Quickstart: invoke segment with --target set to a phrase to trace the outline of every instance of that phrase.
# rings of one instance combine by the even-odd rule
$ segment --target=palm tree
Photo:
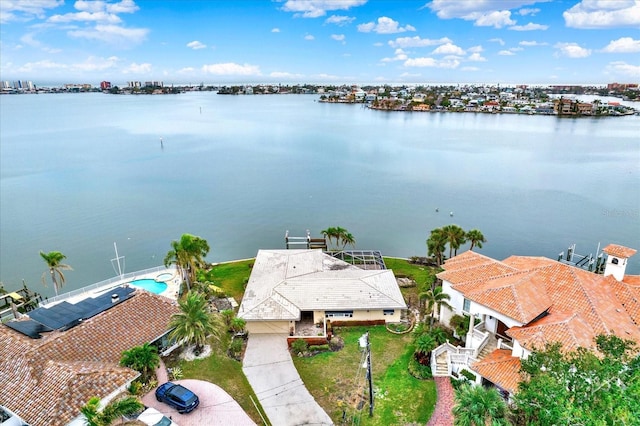
[[[447,242],[449,245],[449,258],[451,258],[454,251],[457,256],[457,251],[460,246],[466,242],[466,234],[462,228],[457,225],[447,225],[442,228],[442,230],[446,237]]]
[[[507,406],[505,402],[495,388],[487,388],[480,386],[465,384],[455,394],[455,404],[452,411],[455,417],[454,424],[457,426],[501,426],[510,424],[507,418],[508,413]]]
[[[426,292],[420,293],[419,299],[425,301],[425,313],[428,312],[430,313],[430,322],[429,329],[433,328],[434,317],[434,313],[433,311],[434,307],[437,307],[437,312],[440,312],[442,307],[443,306],[449,309],[452,309],[450,305],[446,301],[450,300],[450,296],[443,292],[442,286],[438,286],[432,289],[431,289]]]
[[[483,246],[482,244],[486,242],[486,239],[480,230],[476,229],[472,229],[466,233],[466,239],[470,242],[470,246],[469,250],[471,250],[472,251],[474,247],[482,248]]]
[[[346,246],[346,245],[350,245],[354,247],[356,242],[355,239],[351,233],[347,232],[345,231],[341,236],[341,240],[343,245],[342,250],[343,248],[343,251]]]
[[[54,286],[55,295],[57,296],[59,290],[65,282],[65,277],[62,271],[65,270],[73,270],[71,266],[60,262],[67,257],[59,251],[54,251],[47,253],[40,251],[40,255],[47,265],[49,271],[45,271],[42,276],[42,282],[45,283],[45,277],[47,272],[49,272]],[[58,278],[60,282],[58,284]]]
[[[116,419],[125,415],[130,415],[139,412],[144,409],[144,405],[135,397],[126,397],[110,403],[101,411],[99,411],[100,399],[98,396],[90,398],[84,406],[80,408],[81,413],[85,416],[87,426],[110,426]]]
[[[430,362],[430,353],[438,346],[436,341],[434,337],[429,334],[422,334],[416,339],[415,344],[416,348],[414,354],[419,363],[423,365],[428,365]]]
[[[120,365],[139,371],[142,375],[142,379],[146,382],[150,378],[151,372],[155,370],[160,364],[160,360],[156,347],[145,342],[143,345],[134,347],[123,352],[120,361]]]
[[[207,308],[207,302],[201,294],[196,292],[189,292],[183,300],[179,301],[180,312],[173,314],[170,321],[169,327],[174,329],[170,332],[169,337],[184,342],[188,345],[195,344],[195,352],[200,353],[206,344],[208,335],[213,335],[218,341],[224,327],[220,316],[213,316],[208,313]]]
[[[189,282],[195,280],[195,276],[197,269],[206,266],[204,258],[208,253],[210,248],[206,240],[190,234],[182,234],[180,241],[171,241],[171,249],[165,257],[164,261],[165,267],[174,264],[182,276],[186,277],[188,290],[189,288]]]
[[[437,228],[432,230],[429,237],[426,242],[428,250],[428,257],[433,257],[438,265],[439,267],[443,262],[444,253],[447,240],[446,241],[446,236],[441,228]]]
[[[326,229],[321,231],[321,234],[328,240],[331,245],[332,241],[332,237],[336,239],[336,246],[338,243],[338,233],[336,228],[334,227],[329,227]]]

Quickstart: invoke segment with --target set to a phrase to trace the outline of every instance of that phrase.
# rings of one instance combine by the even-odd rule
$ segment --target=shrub
[[[474,382],[476,379],[476,375],[471,372],[465,369],[461,369],[463,370],[460,370],[459,375],[463,376],[470,381]]]
[[[237,356],[242,352],[243,344],[243,340],[238,338],[235,338],[231,340],[231,342],[229,348],[230,356],[231,354],[233,358]]]
[[[312,352],[316,351],[318,352],[329,351],[330,349],[329,344],[325,344],[321,345],[310,345],[308,348],[308,350]]]
[[[133,395],[139,395],[141,392],[143,386],[141,382],[135,380],[133,381],[132,381],[128,389],[128,392]]]
[[[296,354],[300,354],[306,352],[308,348],[308,346],[307,342],[303,339],[298,339],[293,342],[292,341],[291,347],[292,351]]]
[[[432,373],[430,365],[422,365],[415,357],[411,357],[408,364],[408,372],[414,377],[421,380],[428,379],[432,378]]]
[[[463,336],[468,333],[469,318],[466,316],[457,315],[453,315],[450,320],[450,324],[458,336]]]
[[[171,368],[171,375],[173,380],[179,380],[183,378],[183,373],[182,369],[178,366]]]

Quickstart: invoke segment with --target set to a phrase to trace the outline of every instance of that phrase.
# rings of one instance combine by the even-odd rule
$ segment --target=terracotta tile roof
[[[505,349],[496,349],[481,361],[477,362],[471,366],[472,369],[488,380],[511,393],[516,393],[520,379],[520,366],[521,368],[520,358],[511,355],[511,350]]]
[[[154,340],[164,334],[171,315],[178,311],[176,304],[168,299],[143,291],[137,291],[133,297],[65,332],[54,332],[42,339],[31,339],[5,326],[0,326],[0,383],[0,402],[33,426],[48,425],[63,425],[79,415],[79,409],[92,396],[105,397],[137,376],[136,372],[118,366],[121,352],[137,345]]]
[[[611,275],[607,277],[607,282],[612,288],[614,293],[624,308],[629,314],[636,325],[640,327],[640,280],[629,280],[630,276],[625,276],[624,282],[619,282]],[[633,278],[640,278],[637,276],[633,276]]]
[[[465,296],[473,301],[493,309],[521,323],[525,324],[530,322],[548,309],[552,303],[544,288],[536,282],[535,272],[511,274],[486,281],[472,290],[465,292]]]
[[[640,275],[625,275],[622,281],[631,286],[636,286],[640,287]]]
[[[589,325],[579,314],[571,313],[553,312],[553,314],[545,317],[525,327],[513,327],[507,330],[506,334],[519,342],[520,345],[530,350],[541,349],[552,343],[556,342],[561,343],[563,351],[573,351],[579,347],[594,348],[595,346],[593,339],[594,335],[593,329]]]
[[[633,256],[637,251],[637,250],[619,245],[615,244],[610,244],[605,247],[602,251],[610,255],[622,258],[629,258]]]
[[[558,341],[571,345],[579,344],[591,346],[592,339],[597,335],[614,333],[620,337],[640,342],[640,284],[639,279],[629,276],[625,277],[625,282],[618,282],[612,276],[606,277],[572,266],[545,258],[513,256],[501,262],[482,256],[465,252],[462,259],[453,258],[445,264],[446,271],[438,274],[439,278],[450,282],[453,289],[463,294],[467,298],[511,318],[525,326],[548,308],[551,314],[542,322],[529,325],[546,325],[518,334],[525,339],[520,343],[529,350],[543,342]],[[566,322],[566,317],[557,316],[562,312],[576,315],[571,321]]]

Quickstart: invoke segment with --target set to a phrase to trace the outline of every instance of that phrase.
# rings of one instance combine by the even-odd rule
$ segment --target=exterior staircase
[[[448,353],[444,352],[436,357],[436,371],[432,372],[433,377],[444,376],[449,376],[447,361],[447,354]]]
[[[478,359],[481,360],[483,359],[492,352],[497,349],[497,343],[498,343],[496,338],[494,334],[489,334],[489,339],[486,344],[483,348],[478,355]]]

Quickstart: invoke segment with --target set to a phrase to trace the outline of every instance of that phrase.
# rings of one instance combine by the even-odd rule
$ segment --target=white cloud
[[[355,20],[355,17],[344,16],[338,15],[333,15],[331,16],[325,20],[325,23],[330,24],[334,24],[339,26],[343,26],[349,24]]]
[[[498,52],[498,55],[505,56],[511,56],[515,55],[515,53],[509,50],[502,50]]]
[[[373,46],[377,47],[381,47],[385,45],[381,42],[376,42],[372,44],[374,45]]]
[[[122,22],[121,18],[114,14],[103,12],[105,11],[91,12],[81,11],[83,12],[69,13],[62,15],[53,15],[46,21],[52,23],[65,23],[77,21],[84,22],[99,22],[111,24],[118,24]]]
[[[498,10],[506,10],[517,9],[526,6],[551,0],[480,0],[476,1],[470,0],[433,0],[427,5],[432,11],[436,12],[438,17],[444,19],[458,18],[467,19],[466,17],[474,13],[489,13]]]
[[[324,73],[320,73],[312,76],[313,78],[321,80],[332,80],[330,81],[344,80],[344,77]]]
[[[345,41],[345,35],[343,34],[332,34],[331,37],[333,40],[340,41],[344,43]]]
[[[383,58],[382,61],[385,62],[400,61],[404,61],[408,59],[408,56],[404,50],[400,48],[399,48],[395,50],[394,55],[393,57],[389,58]]]
[[[410,25],[406,25],[405,27],[400,27],[398,22],[388,17],[383,16],[378,18],[377,22],[370,22],[365,24],[361,24],[357,26],[358,31],[367,33],[370,32],[374,32],[380,34],[391,34],[404,32],[409,31],[415,31],[414,27]]]
[[[615,61],[617,62],[612,62],[607,65],[607,71],[611,73],[617,74],[628,77],[635,78],[640,78],[640,65],[633,65],[620,61]]]
[[[423,47],[439,45],[453,42],[449,38],[445,37],[438,39],[424,39],[418,36],[412,37],[403,37],[397,38],[388,42],[388,45],[395,48],[398,47],[402,48],[413,47]]]
[[[468,52],[470,52],[474,53],[479,52],[477,53],[484,51],[483,47],[479,45],[477,46],[473,46],[467,49]]]
[[[603,50],[603,52],[610,53],[629,53],[640,52],[640,40],[636,40],[630,37],[623,37],[617,40],[612,40]]]
[[[415,58],[409,59],[405,61],[404,66],[409,67],[426,67],[441,68],[452,69],[456,68],[460,65],[460,61],[452,58],[440,60],[428,57],[423,57],[421,58]]]
[[[545,46],[549,44],[545,42],[529,41],[521,41],[520,40],[519,45],[524,46]]]
[[[97,57],[91,56],[81,63],[72,64],[70,68],[75,71],[87,72],[98,71],[104,71],[104,70],[116,67],[121,60],[117,57],[113,56],[108,58]]]
[[[466,67],[461,67],[460,70],[465,71],[469,71],[473,72],[480,71],[480,68],[471,66],[464,66]]]
[[[476,53],[473,53],[466,59],[473,62],[483,62],[487,61],[487,59],[483,57],[482,57],[480,53],[474,52]]]
[[[79,38],[93,39],[102,41],[113,44],[121,44],[125,45],[130,44],[136,44],[142,42],[146,37],[149,31],[148,29],[130,29],[114,25],[99,25],[92,29],[76,30],[69,31],[67,34],[72,37]]]
[[[525,49],[522,47],[513,47],[508,49],[513,52],[523,51]]]
[[[140,9],[133,0],[123,0],[117,3],[108,3],[106,6],[106,10],[111,13],[132,13]]]
[[[272,72],[268,75],[273,78],[286,79],[290,79],[292,80],[305,78],[303,74],[300,74],[285,72]]]
[[[530,16],[535,16],[541,10],[538,8],[523,8],[518,11],[519,16],[520,15],[523,16],[532,15]]]
[[[457,55],[464,55],[465,51],[461,48],[451,43],[447,43],[443,45],[442,45],[435,49],[432,53],[434,54]]]
[[[123,74],[147,74],[151,73],[152,69],[152,68],[151,64],[147,63],[137,64],[138,63],[133,63],[123,70]]]
[[[200,42],[200,41],[195,40],[186,44],[186,46],[194,50],[203,49],[207,47],[206,45]]]
[[[19,72],[26,73],[36,72],[42,70],[59,70],[68,69],[68,65],[47,60],[31,62],[26,63],[17,69]]]
[[[636,27],[640,26],[640,2],[635,0],[583,0],[563,13],[566,27],[588,29],[603,28]]]
[[[313,35],[307,34],[309,35],[305,35],[304,39],[310,41],[315,40],[315,37]]]
[[[365,4],[368,0],[287,0],[281,9],[287,12],[294,12],[294,17],[315,18],[325,16],[327,11],[341,10],[345,10]]]
[[[202,71],[210,74],[219,75],[231,75],[254,76],[260,76],[261,74],[258,66],[246,64],[242,65],[234,63],[221,63],[217,64],[211,64],[202,66]]]
[[[0,0],[0,23],[4,23],[17,20],[26,21],[33,19],[35,17],[44,19],[46,10],[55,8],[64,4],[64,0]]]
[[[191,74],[196,70],[192,67],[185,67],[179,70],[178,71],[179,74]]]
[[[508,28],[509,30],[520,31],[529,31],[540,30],[544,30],[548,29],[549,25],[536,24],[529,22],[531,23],[529,23],[525,25],[515,25]]]
[[[577,43],[557,43],[554,47],[559,50],[556,53],[556,57],[564,56],[571,58],[582,58],[590,56],[591,50],[580,47]]]
[[[486,14],[474,14],[471,16],[475,22],[474,25],[479,26],[490,26],[496,28],[501,28],[505,26],[514,25],[516,22],[510,18],[512,12],[504,10],[502,11],[494,11],[490,13]]]
[[[270,31],[273,33],[280,33],[280,29],[278,28],[274,28]]]
[[[491,42],[495,42],[501,45],[502,46],[506,45],[505,44],[504,40],[503,40],[500,38],[493,38],[488,40]]]

